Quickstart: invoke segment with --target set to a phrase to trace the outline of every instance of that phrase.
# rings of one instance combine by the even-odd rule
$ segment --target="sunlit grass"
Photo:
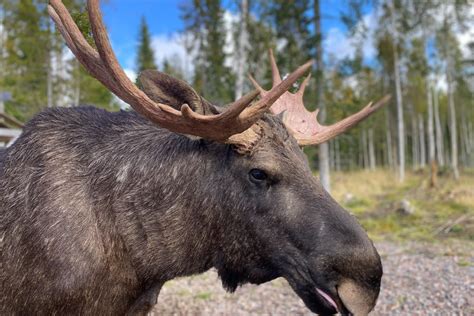
[[[460,180],[455,181],[449,172],[444,172],[438,176],[438,186],[434,188],[429,188],[429,169],[407,172],[405,182],[399,183],[396,172],[389,170],[379,169],[374,171],[363,170],[348,172],[332,172],[332,194],[337,201],[357,217],[372,238],[376,239],[405,240],[420,240],[431,241],[444,240],[452,238],[474,242],[474,170],[463,170]],[[411,214],[402,214],[397,211],[402,200],[407,200],[415,211]]]

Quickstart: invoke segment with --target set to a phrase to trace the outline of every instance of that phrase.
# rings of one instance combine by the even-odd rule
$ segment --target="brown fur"
[[[316,286],[335,298],[343,312],[351,303],[338,299],[337,285],[349,279],[365,294],[354,301],[357,306],[364,304],[368,311],[373,307],[379,291],[382,269],[377,252],[359,224],[328,195],[312,175],[304,155],[279,118],[266,114],[258,123],[261,129],[259,140],[249,152],[243,155],[231,145],[192,139],[163,130],[133,112],[111,113],[89,107],[49,109],[39,114],[26,125],[23,133],[13,146],[0,153],[0,238],[2,255],[0,259],[0,315],[37,315],[66,314],[101,315],[144,314],[152,308],[164,283],[174,278],[203,272],[213,267],[217,269],[225,288],[232,291],[239,285],[249,282],[258,284],[283,276],[313,312],[334,313],[333,308],[315,292]],[[255,181],[249,172],[257,167],[267,173],[265,181]]]

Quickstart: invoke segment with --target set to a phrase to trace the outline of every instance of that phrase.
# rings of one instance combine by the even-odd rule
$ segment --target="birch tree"
[[[403,109],[403,105],[402,92],[399,61],[398,48],[398,29],[396,23],[396,10],[394,4],[394,0],[391,0],[389,4],[390,17],[391,23],[393,47],[393,59],[394,77],[396,94],[397,114],[397,121],[398,143],[398,157],[399,179],[400,182],[403,182],[405,177],[405,129]]]
[[[249,45],[248,42],[248,31],[247,24],[249,12],[248,0],[242,0],[241,3],[240,12],[239,31],[236,52],[236,71],[235,94],[235,99],[239,98],[243,95],[244,91],[244,85],[246,77],[247,66],[247,50]]]
[[[318,121],[324,123],[326,119],[326,106],[323,100],[323,84],[324,80],[323,75],[324,68],[323,67],[322,34],[321,27],[320,0],[314,0],[314,21],[316,45],[316,52],[315,56],[316,64],[316,74],[315,78],[316,86],[316,105],[319,110]],[[331,189],[330,184],[329,153],[327,143],[324,143],[319,146],[318,156],[319,154],[319,167],[320,179],[323,186],[329,193]]]
[[[368,131],[368,136],[369,156],[369,162],[370,170],[374,171],[376,167],[376,160],[374,144],[374,132],[373,128],[370,128]]]
[[[442,168],[445,164],[444,153],[444,140],[443,131],[441,123],[439,105],[439,96],[438,92],[434,89],[433,94],[435,123],[436,137],[436,155],[438,163]]]
[[[426,149],[425,134],[425,130],[424,126],[425,126],[423,115],[420,113],[418,113],[418,127],[419,133],[418,131],[419,141],[419,147],[420,151],[419,162],[421,168],[424,168],[426,164]]]

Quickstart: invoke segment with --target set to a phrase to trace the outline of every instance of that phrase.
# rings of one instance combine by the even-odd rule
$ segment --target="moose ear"
[[[182,104],[188,104],[194,112],[205,115],[208,114],[217,114],[218,110],[209,102],[203,98],[188,84],[184,81],[163,73],[156,70],[143,70],[138,77],[139,85],[148,97],[154,101],[168,105],[180,111]]]

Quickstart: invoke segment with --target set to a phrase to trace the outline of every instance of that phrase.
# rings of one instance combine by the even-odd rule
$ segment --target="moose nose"
[[[382,262],[378,253],[372,242],[362,228],[358,225],[354,224],[347,228],[344,234],[335,237],[336,241],[333,239],[331,244],[335,247],[333,251],[333,267],[338,273],[338,281],[336,281],[336,286],[337,294],[347,311],[354,315],[367,315],[374,308],[380,289],[381,280],[383,272]]]
[[[346,271],[342,273],[341,278],[337,286],[337,293],[345,308],[352,314],[357,316],[362,315],[367,315],[375,306],[380,289],[381,280],[383,272],[381,261],[375,247],[371,246],[359,251],[357,254],[353,253],[351,262],[352,266],[349,271],[343,268]]]
[[[374,307],[378,292],[374,298],[373,291],[368,290],[363,288],[353,281],[351,280],[347,280],[342,282],[339,286],[337,290],[339,297],[346,308],[352,315],[357,316],[362,316],[367,315]]]

